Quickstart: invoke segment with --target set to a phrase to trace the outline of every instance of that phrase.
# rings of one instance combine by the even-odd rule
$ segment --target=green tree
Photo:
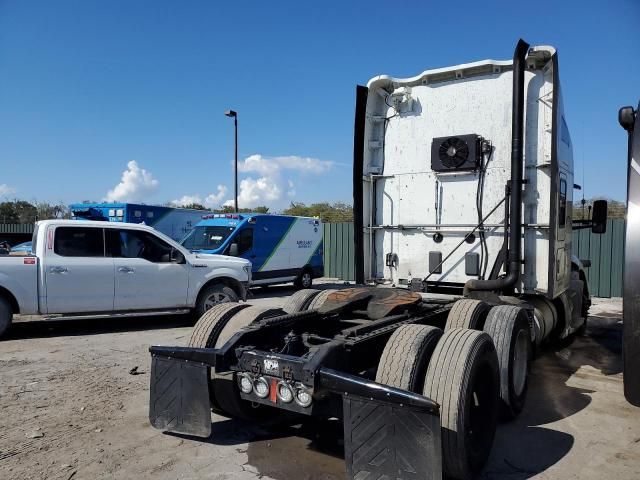
[[[289,208],[285,209],[282,213],[288,215],[301,216],[318,217],[324,222],[332,223],[343,222],[353,222],[353,209],[351,205],[342,202],[338,202],[331,204],[327,202],[316,203],[309,205],[299,202],[292,202]]]

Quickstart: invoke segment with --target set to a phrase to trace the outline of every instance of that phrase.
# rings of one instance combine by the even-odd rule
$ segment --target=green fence
[[[14,224],[0,223],[0,234],[32,234],[34,229],[34,224]]]
[[[579,258],[591,260],[591,267],[586,269],[591,295],[599,297],[622,297],[622,274],[624,250],[624,219],[608,219],[606,234],[599,235],[591,233],[590,229],[577,230],[573,232],[572,246],[573,254]],[[353,223],[326,223],[324,227],[324,250],[325,276],[345,280],[354,280],[354,230]]]
[[[350,281],[355,280],[354,269],[354,223],[326,223],[324,226],[324,272],[326,277],[337,278]]]
[[[599,297],[622,297],[622,289],[624,250],[624,219],[608,219],[606,234],[593,234],[590,229],[577,230],[573,232],[572,246],[573,254],[582,259],[590,259],[591,267],[586,269],[588,282],[591,295]]]

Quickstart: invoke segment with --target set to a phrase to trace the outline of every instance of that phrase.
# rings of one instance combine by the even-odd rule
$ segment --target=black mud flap
[[[355,396],[343,395],[345,449],[345,459],[348,478],[353,479],[436,480],[442,480],[442,465],[440,423],[439,416],[412,407],[402,406],[396,403],[387,403]]]
[[[150,401],[149,420],[154,427],[162,430],[201,437],[209,437],[211,433],[211,415],[208,385],[209,373],[209,367],[205,364],[178,359],[153,355],[151,368]]]

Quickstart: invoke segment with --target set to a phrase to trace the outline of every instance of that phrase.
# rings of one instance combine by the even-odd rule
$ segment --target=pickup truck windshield
[[[217,226],[200,226],[195,228],[182,240],[181,244],[186,248],[192,251],[197,250],[213,250],[219,248],[235,229],[235,227]]]

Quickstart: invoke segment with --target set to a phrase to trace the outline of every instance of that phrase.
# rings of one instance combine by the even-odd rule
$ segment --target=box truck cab
[[[248,213],[249,214],[216,214],[204,215],[201,220],[195,227],[181,242],[183,246],[193,252],[204,254],[219,254],[242,257],[252,262],[253,284],[263,285],[289,282],[293,281],[298,287],[309,288],[313,279],[323,276],[323,231],[321,221],[317,218]]]

